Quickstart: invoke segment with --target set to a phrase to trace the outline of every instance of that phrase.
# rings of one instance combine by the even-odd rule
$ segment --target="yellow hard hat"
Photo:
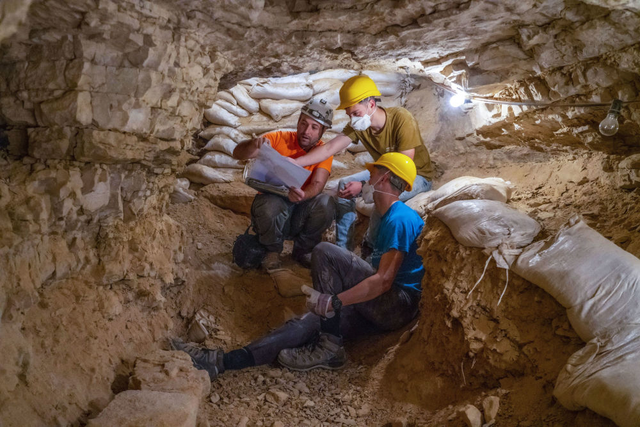
[[[354,105],[366,98],[373,96],[381,96],[381,94],[374,82],[369,76],[363,75],[359,75],[350,78],[344,82],[339,92],[340,100],[340,104],[337,109],[342,110]]]
[[[366,163],[365,165],[371,174],[373,172],[374,166],[381,166],[388,169],[407,183],[406,191],[412,191],[412,185],[416,177],[417,173],[416,167],[414,161],[405,154],[394,152],[384,154],[376,161],[372,163]]]

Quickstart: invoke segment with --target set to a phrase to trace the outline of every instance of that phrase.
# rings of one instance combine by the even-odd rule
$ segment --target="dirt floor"
[[[447,284],[455,282],[463,288],[472,285],[483,270],[485,255],[457,244],[444,225],[434,218],[427,218],[422,251],[432,285],[425,289],[420,324],[410,333],[411,326],[390,334],[365,338],[348,346],[349,364],[341,371],[290,372],[272,365],[225,373],[213,385],[213,392],[201,415],[202,425],[296,426],[301,425],[431,425],[466,426],[459,412],[469,403],[481,408],[484,397],[496,396],[501,400],[496,425],[531,426],[609,426],[614,424],[588,410],[575,413],[565,410],[551,397],[556,376],[570,354],[583,346],[568,324],[562,307],[542,290],[518,277],[511,279],[509,291],[499,311],[494,304],[505,277],[494,267],[489,273],[472,307]],[[188,241],[185,251],[188,286],[181,287],[166,298],[174,303],[182,333],[195,311],[203,306],[215,315],[216,327],[204,344],[229,350],[244,345],[304,310],[304,298],[280,298],[267,274],[259,270],[244,272],[232,264],[231,249],[235,237],[249,226],[249,217],[215,205],[229,203],[211,197],[211,188],[198,189],[193,203],[170,206],[169,215],[185,227]],[[437,180],[436,187],[457,176],[499,176],[517,185],[511,204],[539,221],[544,228],[538,239],[554,233],[572,214],[579,213],[599,232],[636,256],[640,255],[640,214],[632,207],[640,206],[638,193],[615,189],[603,167],[606,157],[596,154],[580,156],[565,154],[539,162],[449,170]],[[285,265],[304,278],[309,274],[285,255]],[[468,355],[469,341],[482,340],[483,351]],[[354,157],[347,153],[339,158],[350,167]],[[478,330],[484,330],[484,336],[478,339]]]

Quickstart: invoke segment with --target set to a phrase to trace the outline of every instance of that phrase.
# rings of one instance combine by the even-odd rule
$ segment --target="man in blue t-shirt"
[[[313,250],[311,264],[313,288],[303,286],[310,312],[285,324],[271,333],[240,349],[225,353],[220,349],[204,349],[176,340],[172,341],[173,348],[188,352],[197,368],[207,370],[213,380],[221,372],[269,363],[277,359],[282,365],[291,369],[304,371],[315,368],[337,369],[347,362],[342,339],[362,335],[369,328],[385,331],[398,329],[413,320],[418,313],[424,269],[421,258],[417,254],[417,240],[425,224],[418,214],[397,198],[404,190],[410,191],[416,175],[416,166],[411,158],[402,153],[385,153],[376,162],[365,165],[370,172],[370,194],[381,217],[380,229],[375,242],[371,265],[353,253],[330,243],[320,243]]]

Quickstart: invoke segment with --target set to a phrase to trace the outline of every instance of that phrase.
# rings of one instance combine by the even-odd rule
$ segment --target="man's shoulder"
[[[412,113],[403,107],[390,107],[386,109],[386,111],[390,118],[400,121],[409,120],[415,120],[415,119]]]
[[[392,214],[394,221],[405,223],[423,223],[423,221],[419,214],[414,210],[403,202],[399,201],[392,205],[393,209]]]

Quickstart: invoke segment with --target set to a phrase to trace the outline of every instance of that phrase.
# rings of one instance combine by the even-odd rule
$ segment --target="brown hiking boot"
[[[279,257],[279,253],[277,252],[268,252],[262,262],[262,268],[266,270],[271,270],[281,268],[281,263]]]
[[[278,362],[282,365],[292,370],[301,371],[306,371],[317,368],[332,369],[340,369],[346,364],[347,356],[342,343],[342,339],[326,333],[321,333],[318,340],[302,347],[282,350],[278,356]]]

